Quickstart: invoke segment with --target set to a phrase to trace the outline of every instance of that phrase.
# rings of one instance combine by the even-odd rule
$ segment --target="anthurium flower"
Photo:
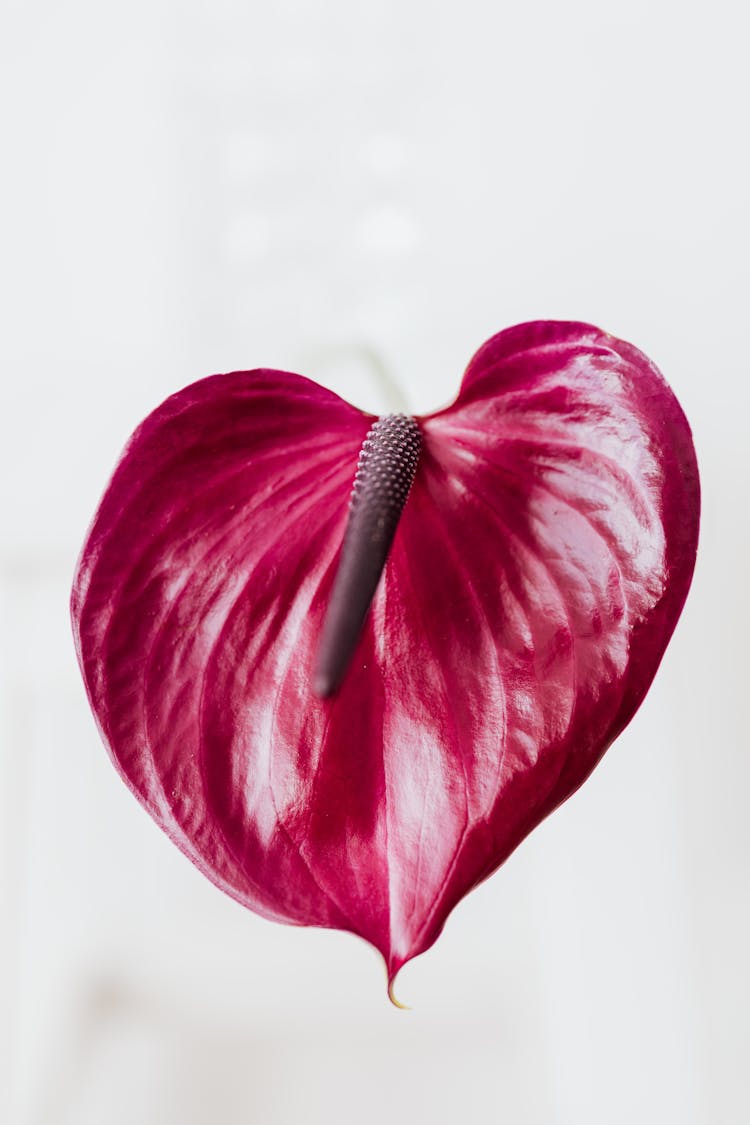
[[[103,739],[125,782],[164,831],[214,884],[260,915],[286,923],[341,928],[360,935],[383,952],[390,980],[402,965],[434,943],[456,902],[501,864],[527,834],[580,785],[636,711],[653,679],[688,592],[698,540],[699,485],[690,429],[678,404],[656,367],[639,350],[585,323],[537,322],[500,332],[474,355],[454,404],[429,416],[373,418],[302,376],[267,369],[212,376],[173,395],[140,425],[122,455],[86,539],[73,585],[72,612],[81,669]]]

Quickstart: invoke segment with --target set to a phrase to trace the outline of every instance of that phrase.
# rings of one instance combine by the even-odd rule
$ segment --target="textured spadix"
[[[129,442],[90,529],[76,574],[72,605],[80,663],[100,729],[121,774],[157,822],[211,880],[257,913],[290,923],[338,927],[360,934],[383,952],[390,974],[433,943],[458,899],[495,869],[535,825],[580,785],[644,698],[680,612],[692,576],[698,529],[698,477],[689,428],[676,400],[654,366],[638,350],[586,324],[539,322],[501,332],[472,359],[454,405],[417,421],[422,440],[419,462],[378,590],[337,693],[322,700],[312,690],[322,627],[336,574],[358,455],[374,419],[301,376],[266,370],[214,376],[177,393],[147,418]]]

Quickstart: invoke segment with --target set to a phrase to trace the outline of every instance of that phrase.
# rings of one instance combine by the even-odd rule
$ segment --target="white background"
[[[172,0],[4,2],[2,36],[2,413],[0,419],[2,696],[2,1052],[11,1125],[157,1125],[500,1121],[513,1125],[740,1124],[750,1119],[747,1052],[750,985],[748,666],[748,259],[747,28],[743,3],[649,0],[446,4],[419,0],[199,3]],[[436,947],[401,973],[398,992],[414,1009],[402,1014],[388,1006],[377,956],[348,935],[273,927],[221,896],[160,834],[122,786],[98,740],[75,665],[66,606],[74,561],[103,485],[130,430],[170,392],[210,372],[265,365],[303,371],[371,410],[387,405],[368,356],[374,349],[416,411],[450,400],[472,351],[500,327],[535,317],[585,318],[639,345],[662,367],[694,425],[706,504],[694,591],[646,704],[582,791],[534,833],[498,874],[458,907]]]

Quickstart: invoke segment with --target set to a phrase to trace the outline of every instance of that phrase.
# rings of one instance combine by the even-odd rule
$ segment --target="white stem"
[[[354,360],[366,368],[371,382],[377,390],[378,397],[383,405],[382,413],[400,413],[410,415],[411,409],[406,397],[392,375],[378,350],[369,344],[352,343],[329,346],[308,351],[303,356],[302,370],[309,365],[314,368],[322,366],[334,366]]]
[[[373,347],[366,345],[358,349],[367,362],[372,372],[373,380],[381,393],[390,411],[394,413],[411,414],[410,407],[403,392],[382,358],[381,354]]]

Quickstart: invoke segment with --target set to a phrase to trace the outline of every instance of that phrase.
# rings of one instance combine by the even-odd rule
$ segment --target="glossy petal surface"
[[[403,963],[431,945],[458,899],[499,865],[531,829],[582,782],[637,708],[651,682],[689,590],[698,531],[698,477],[689,428],[675,398],[653,365],[636,349],[586,324],[539,322],[501,332],[476,353],[453,406],[419,420],[424,448],[392,550],[351,665],[336,696],[321,701],[310,690],[317,644],[335,573],[358,452],[373,419],[302,377],[267,370],[215,376],[174,395],[143,423],[124,452],[84,545],[74,586],[73,618],[82,670],[102,734],[121,773],[151,815],[209,878],[253,910],[281,921],[349,929],[381,949],[392,977]]]

